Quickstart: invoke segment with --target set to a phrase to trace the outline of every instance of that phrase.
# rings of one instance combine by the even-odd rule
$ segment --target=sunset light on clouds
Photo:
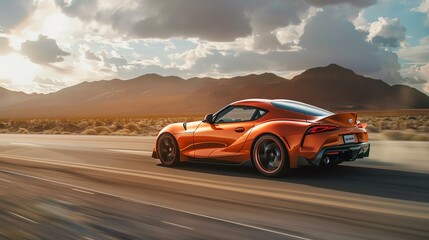
[[[179,76],[185,78],[200,76],[220,77],[269,72],[288,77],[312,67],[335,63],[367,76],[381,79],[390,84],[404,84],[429,93],[429,1],[365,0],[361,1],[343,0],[268,0],[264,1],[256,0],[128,0],[120,1],[74,0],[0,0],[0,86],[12,90],[47,93],[86,81],[117,78],[127,79],[148,73]]]

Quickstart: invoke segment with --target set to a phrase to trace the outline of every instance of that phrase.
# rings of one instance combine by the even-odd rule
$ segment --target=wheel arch
[[[164,132],[159,134],[156,140],[155,147],[156,151],[155,152],[158,158],[163,164],[165,166],[164,162],[161,157],[158,149],[160,142],[159,142],[164,136],[168,135],[168,137],[172,139],[172,140],[176,146],[176,151],[178,151],[177,155],[175,155],[179,158],[176,160],[171,164],[167,165],[168,166],[174,166],[178,164],[181,160],[181,153],[180,148],[178,142],[176,138],[172,133],[168,132]]]
[[[279,139],[282,144],[285,151],[285,153],[288,159],[290,159],[288,144],[287,140],[277,134],[270,132],[261,132],[253,139],[251,144],[250,147],[250,161],[253,166],[254,166],[254,162],[253,156],[254,146],[258,139],[263,136],[266,135],[270,135],[274,136]]]
[[[264,134],[271,134],[277,137],[283,144],[286,150],[289,159],[289,163],[291,168],[297,168],[298,155],[300,144],[305,131],[310,123],[304,121],[288,120],[281,119],[279,120],[274,120],[262,123],[254,127],[248,138],[248,142],[246,144],[247,149],[249,149],[249,153],[252,164],[253,164],[253,150],[254,144],[258,137],[262,136]]]

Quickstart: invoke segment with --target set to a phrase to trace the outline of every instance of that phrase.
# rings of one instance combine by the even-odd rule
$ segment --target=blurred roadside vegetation
[[[131,118],[110,118],[88,119],[0,119],[0,133],[7,134],[64,134],[87,135],[138,136],[156,136],[163,127],[169,124],[177,122],[192,121],[202,120],[203,116],[196,115],[192,116],[176,116],[172,117],[158,116]],[[401,140],[422,141],[429,141],[429,114],[426,112],[419,114],[395,113],[384,113],[358,113],[358,120],[368,124],[367,129],[370,134],[375,136],[379,139]]]

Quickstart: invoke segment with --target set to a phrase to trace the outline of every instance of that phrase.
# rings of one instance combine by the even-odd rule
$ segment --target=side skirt
[[[246,165],[250,163],[250,160],[245,161],[240,163],[224,160],[205,158],[198,158],[188,157],[188,160],[185,162],[200,163],[206,164],[221,165],[233,165],[235,166]]]

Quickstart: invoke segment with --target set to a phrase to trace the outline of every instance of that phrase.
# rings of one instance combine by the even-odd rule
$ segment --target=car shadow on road
[[[198,163],[185,163],[176,168],[177,170],[197,172],[220,175],[248,178],[261,179],[307,185],[322,188],[347,192],[367,195],[388,198],[429,203],[429,174],[398,170],[393,170],[386,168],[375,168],[367,165],[355,166],[348,163],[330,168],[321,168],[314,166],[308,166],[295,169],[288,177],[274,178],[268,178],[261,175],[249,164],[239,166],[206,164]]]

